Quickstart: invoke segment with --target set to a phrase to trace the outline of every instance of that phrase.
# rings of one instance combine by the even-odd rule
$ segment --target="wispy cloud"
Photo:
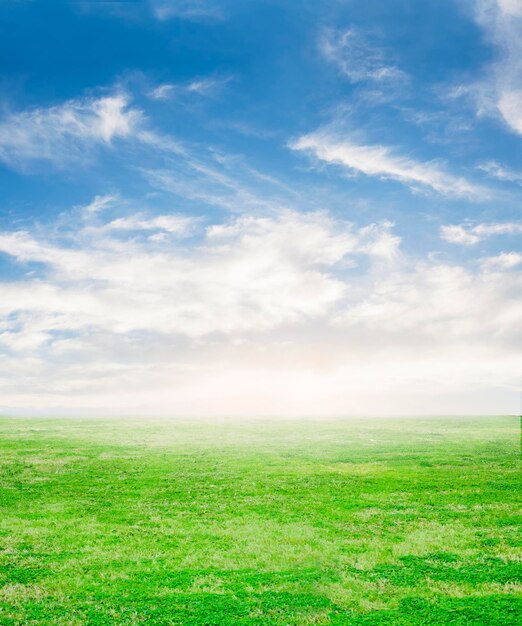
[[[142,110],[131,105],[131,97],[124,93],[116,93],[110,96],[69,100],[57,106],[35,108],[9,114],[0,119],[0,160],[12,167],[23,170],[39,163],[49,163],[59,168],[67,168],[89,160],[100,148],[113,149],[121,142],[132,142],[146,149],[153,150],[158,158],[167,155],[190,159],[190,155],[177,140],[168,134],[152,128]]]
[[[292,149],[308,152],[321,161],[342,166],[352,173],[361,173],[368,176],[398,181],[415,191],[432,191],[445,196],[478,200],[486,200],[490,193],[484,188],[471,182],[464,178],[455,176],[442,169],[438,163],[434,162],[423,163],[397,154],[388,147],[380,145],[361,145],[328,132],[318,132],[302,136],[290,145]]]
[[[72,160],[78,161],[85,158],[86,152],[98,146],[110,147],[115,140],[132,137],[141,124],[142,116],[141,111],[130,108],[128,97],[122,94],[105,97],[68,101],[63,104],[46,108],[36,108],[8,115],[0,121],[0,160],[15,167],[22,167],[30,162],[41,161],[49,161],[62,166]]]
[[[443,225],[441,228],[441,235],[443,239],[451,243],[466,245],[474,245],[492,236],[501,235],[513,235],[522,234],[522,222],[506,222],[502,223],[484,223],[473,226],[463,225]]]
[[[113,205],[118,201],[119,197],[116,195],[107,194],[105,195],[97,195],[91,202],[86,205],[79,208],[80,212],[83,216],[88,218],[95,214],[96,214]]]
[[[209,149],[201,150],[185,151],[175,164],[166,162],[168,166],[143,169],[142,172],[152,187],[170,193],[192,200],[202,201],[210,205],[220,207],[235,213],[252,212],[268,213],[286,208],[295,208],[296,197],[301,199],[301,194],[276,178],[265,174],[250,166],[247,159],[242,155],[228,154]]]
[[[522,183],[522,172],[518,172],[506,167],[494,161],[490,161],[478,166],[478,168],[490,176],[498,180],[518,183]]]
[[[319,45],[322,53],[326,58],[337,65],[341,72],[353,82],[370,81],[382,82],[391,81],[405,81],[409,76],[390,60],[390,53],[382,48],[372,45],[366,36],[361,32],[354,29],[349,29],[343,31],[328,29],[322,33]]]
[[[270,212],[275,209],[283,207],[287,204],[269,192],[268,186],[265,194],[258,193],[242,179],[230,176],[220,169],[210,166],[203,162],[189,159],[183,163],[183,168],[153,169],[142,170],[151,187],[192,200],[199,201],[237,213],[248,211]]]
[[[191,93],[195,93],[201,95],[207,95],[215,90],[219,87],[229,82],[230,78],[221,79],[221,80],[209,78],[204,78],[191,81],[186,87],[187,91]]]
[[[197,78],[183,84],[164,83],[159,85],[149,92],[149,97],[155,100],[168,100],[180,95],[194,94],[205,97],[216,95],[233,78],[229,76],[221,78],[215,77],[209,77]]]
[[[168,83],[164,83],[159,85],[153,89],[148,93],[149,97],[155,100],[167,100],[171,98],[175,93],[177,89],[176,85]]]
[[[163,21],[175,18],[190,20],[194,20],[223,19],[223,15],[221,10],[217,3],[206,0],[150,0],[154,16],[159,20]]]
[[[75,0],[75,5],[81,12],[89,14],[103,14],[119,18],[132,20],[145,18],[163,21],[174,19],[193,21],[223,20],[224,16],[221,7],[211,0]]]

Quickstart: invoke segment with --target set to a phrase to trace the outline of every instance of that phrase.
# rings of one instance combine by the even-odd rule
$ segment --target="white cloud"
[[[488,83],[482,87],[481,91],[487,93],[481,97],[480,109],[487,111],[491,109],[496,112],[510,129],[518,134],[522,134],[522,10],[519,0],[479,0],[475,5],[477,21],[484,28],[490,39],[498,48],[500,53],[491,67],[491,73]]]
[[[522,134],[522,89],[512,89],[512,90],[501,92],[498,102],[498,108],[503,118],[510,127],[519,134]]]
[[[519,0],[498,0],[498,5],[503,15],[515,17],[522,17],[522,5]]]
[[[385,179],[395,180],[407,186],[414,191],[434,191],[442,195],[478,200],[485,200],[488,196],[487,190],[468,181],[464,178],[455,176],[445,171],[435,162],[421,163],[410,158],[395,154],[389,147],[378,145],[360,145],[344,139],[335,137],[332,133],[318,132],[303,136],[289,146],[294,149],[309,152],[318,159],[327,163],[340,165],[353,172]]]
[[[131,239],[98,238],[97,234],[86,240],[89,230],[83,230],[83,245],[72,247],[38,240],[26,232],[0,234],[0,250],[21,262],[38,262],[47,266],[48,282],[4,285],[4,303],[0,307],[5,313],[27,308],[28,294],[38,292],[37,301],[29,308],[66,321],[65,330],[73,313],[73,328],[83,324],[117,332],[141,331],[196,336],[217,333],[265,331],[283,324],[323,315],[344,292],[343,284],[323,269],[341,262],[348,253],[391,258],[399,240],[389,235],[389,223],[353,232],[349,224],[338,223],[325,214],[299,214],[286,212],[277,217],[241,217],[224,224],[210,227],[201,244],[189,253],[183,249],[155,247],[157,240],[148,244]],[[183,216],[163,216],[147,219],[138,214],[110,222],[103,227],[105,233],[130,229],[161,230],[184,234],[194,221]]]
[[[480,241],[480,237],[469,231],[465,226],[459,225],[443,225],[441,228],[441,235],[444,240],[451,243],[467,245],[474,245]]]
[[[320,50],[325,57],[336,64],[344,75],[348,77],[352,82],[369,81],[383,82],[390,81],[405,81],[408,77],[406,73],[401,70],[395,65],[389,62],[390,54],[379,48],[371,45],[361,33],[353,29],[343,31],[329,30],[323,33],[320,43]]]
[[[134,215],[113,220],[97,230],[109,231],[150,230],[158,230],[173,234],[184,235],[188,234],[198,220],[192,217],[183,215],[160,215],[149,219],[142,214],[134,214]]]
[[[421,260],[412,270],[402,268],[373,276],[373,284],[367,295],[337,318],[337,323],[353,325],[370,331],[398,333],[406,332],[415,334],[421,344],[428,337],[437,337],[443,341],[454,340],[464,342],[469,337],[484,337],[489,332],[512,337],[520,331],[516,326],[522,318],[522,301],[517,300],[522,288],[522,274],[506,274],[500,277],[480,272],[474,273],[460,266],[428,263]]]
[[[483,267],[488,270],[508,270],[522,265],[522,254],[514,252],[509,252],[507,253],[502,253],[498,255],[484,258],[482,262]]]
[[[10,114],[0,121],[0,159],[10,165],[21,167],[29,162],[40,161],[51,161],[58,165],[63,165],[72,160],[83,160],[87,151],[99,145],[110,146],[114,140],[131,137],[136,133],[142,118],[141,112],[130,108],[128,98],[124,95],[118,94],[95,99],[72,100],[60,105],[47,108],[37,108]]]
[[[500,235],[513,235],[522,234],[522,223],[512,222],[505,222],[503,223],[484,223],[473,226],[461,225],[443,225],[441,228],[441,235],[443,239],[451,243],[467,245],[473,245],[491,236]]]

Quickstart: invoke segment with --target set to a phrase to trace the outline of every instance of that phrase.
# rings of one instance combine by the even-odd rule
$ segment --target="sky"
[[[522,0],[242,0],[142,0],[130,1],[0,0],[0,412],[54,415],[303,416],[454,414],[517,414],[522,372]]]

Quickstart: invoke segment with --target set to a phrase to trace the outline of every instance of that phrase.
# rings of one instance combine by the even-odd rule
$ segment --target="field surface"
[[[0,625],[55,625],[305,625],[309,624],[350,625],[479,624],[508,626],[522,623],[522,553],[520,503],[520,423],[515,417],[376,420],[214,422],[0,418]]]

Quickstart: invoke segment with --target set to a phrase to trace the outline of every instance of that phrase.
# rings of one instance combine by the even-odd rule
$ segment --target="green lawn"
[[[83,624],[238,624],[269,625],[477,624],[509,626],[522,623],[522,549],[520,506],[520,423],[516,417],[379,420],[291,421],[278,422],[37,419],[0,418],[0,624],[78,625]]]

